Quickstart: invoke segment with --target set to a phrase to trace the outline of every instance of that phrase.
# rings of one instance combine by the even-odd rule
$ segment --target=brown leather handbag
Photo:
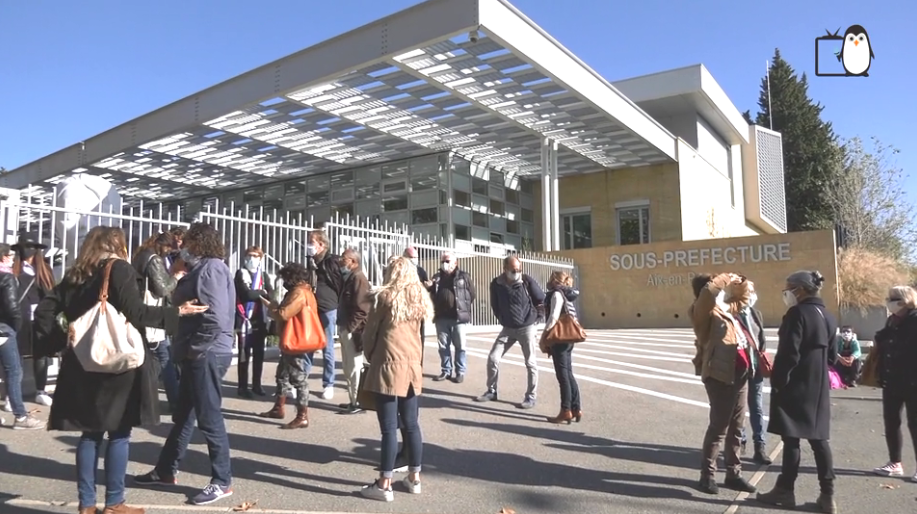
[[[559,317],[556,323],[543,335],[543,339],[546,346],[552,346],[558,344],[577,343],[586,341],[587,336],[584,330],[579,323],[576,318],[565,311]]]
[[[304,354],[324,349],[327,344],[326,335],[321,323],[317,309],[317,302],[311,288],[307,286],[302,288],[305,299],[302,311],[285,322],[280,339],[280,349],[283,354],[294,355]]]

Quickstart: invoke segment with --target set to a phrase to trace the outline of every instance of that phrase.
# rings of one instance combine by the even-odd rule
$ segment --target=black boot
[[[755,452],[753,458],[754,462],[760,465],[768,465],[772,464],[772,460],[768,457],[764,443],[755,443]]]
[[[715,495],[719,493],[719,488],[717,484],[714,476],[706,475],[702,475],[699,481],[698,488],[701,492],[708,494]]]
[[[725,487],[740,492],[754,493],[758,490],[740,475],[736,473],[736,475],[727,476],[724,483]]]

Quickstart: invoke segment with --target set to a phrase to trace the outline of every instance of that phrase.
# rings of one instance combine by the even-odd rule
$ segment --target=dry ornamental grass
[[[895,260],[877,253],[861,249],[852,248],[840,250],[838,256],[838,274],[840,301],[841,307],[864,310],[870,307],[884,306],[888,288],[899,285],[906,285],[910,283],[910,277],[907,269]]]

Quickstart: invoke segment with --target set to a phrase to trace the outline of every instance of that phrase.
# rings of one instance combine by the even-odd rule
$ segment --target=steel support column
[[[553,251],[559,249],[559,201],[557,193],[557,142],[545,137],[542,142],[541,157],[541,174],[542,182],[541,186],[542,224],[542,251]]]

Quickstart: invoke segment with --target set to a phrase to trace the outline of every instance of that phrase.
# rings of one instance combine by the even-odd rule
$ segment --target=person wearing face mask
[[[886,476],[903,476],[905,472],[902,462],[903,436],[901,428],[902,422],[902,409],[906,409],[906,419],[913,446],[917,452],[917,371],[917,298],[917,291],[907,286],[896,286],[889,290],[887,300],[889,315],[885,327],[876,334],[875,339],[876,346],[870,352],[877,352],[878,361],[877,366],[879,385],[882,389],[883,417],[889,460],[887,464],[874,470],[875,474]],[[912,478],[912,482],[917,482],[917,473]]]
[[[750,359],[751,370],[749,374],[748,401],[748,411],[753,433],[754,449],[753,462],[762,465],[768,465],[772,463],[766,452],[765,427],[763,401],[764,376],[762,371],[762,367],[758,353],[766,352],[766,343],[763,316],[759,310],[754,309],[757,299],[754,283],[746,279],[733,288],[733,295],[729,300],[731,313],[736,318],[744,332],[753,351],[748,352]],[[744,455],[746,450],[747,437],[744,425],[741,436],[741,450]]]
[[[849,326],[843,326],[836,340],[838,360],[834,367],[845,386],[853,388],[856,387],[862,371],[862,353],[859,342],[853,328]]]
[[[778,346],[772,369],[769,432],[781,436],[784,445],[781,472],[772,491],[757,494],[757,500],[763,503],[784,508],[794,508],[796,504],[795,483],[798,476],[801,456],[800,440],[807,439],[814,453],[820,489],[816,504],[822,513],[831,514],[838,512],[834,494],[834,479],[833,459],[829,441],[831,409],[829,366],[835,364],[837,357],[835,341],[837,323],[819,295],[825,280],[820,272],[804,270],[788,275],[782,297],[788,309],[783,318],[778,334]]]
[[[257,246],[253,246],[247,249],[242,266],[236,273],[234,279],[236,295],[236,305],[235,326],[238,336],[238,350],[239,358],[237,366],[238,380],[238,393],[240,397],[251,398],[254,394],[262,397],[266,394],[262,386],[262,374],[266,340],[270,318],[267,310],[262,303],[262,298],[266,297],[270,298],[274,291],[272,278],[263,265],[264,252]],[[249,362],[251,362],[251,391],[249,391]]]
[[[51,357],[36,354],[34,350],[34,314],[38,304],[55,287],[51,268],[43,257],[43,251],[47,249],[47,245],[39,243],[36,235],[23,233],[11,248],[16,253],[12,269],[13,274],[18,278],[19,290],[19,302],[22,318],[22,322],[17,334],[20,355],[25,359],[30,357],[34,376],[36,391],[35,402],[44,406],[52,406],[52,396],[45,391],[48,378],[48,370],[51,363]],[[7,402],[7,408],[11,403]]]
[[[334,338],[334,333],[337,317],[337,309],[339,304],[344,281],[340,257],[330,252],[330,242],[326,233],[322,230],[316,230],[309,233],[309,243],[307,247],[307,268],[315,271],[316,277],[315,293],[318,303],[319,316],[326,334],[327,346],[322,352],[323,360],[323,391],[321,397],[326,400],[333,400],[336,369]],[[304,357],[306,364],[306,374],[310,374],[314,359],[314,353],[308,353]]]
[[[478,402],[497,401],[498,395],[499,364],[504,354],[518,342],[522,350],[527,370],[528,382],[524,400],[516,406],[522,409],[530,409],[535,407],[538,380],[536,323],[544,316],[545,293],[535,280],[521,271],[521,262],[516,256],[509,256],[504,259],[504,273],[493,279],[490,285],[491,307],[502,328],[489,353],[487,364],[487,391],[474,400]]]
[[[359,405],[357,397],[360,373],[363,363],[361,336],[367,315],[371,307],[370,284],[360,266],[360,254],[351,248],[343,253],[341,260],[344,283],[339,305],[337,321],[342,353],[342,363],[350,402],[339,405],[342,414],[354,414],[363,412]]]
[[[698,487],[704,493],[717,494],[720,488],[716,482],[717,460],[721,445],[725,442],[726,487],[741,492],[755,492],[755,488],[741,476],[742,466],[740,458],[741,438],[747,406],[749,378],[752,370],[752,350],[745,331],[732,313],[733,308],[727,301],[727,297],[741,297],[741,293],[735,293],[746,279],[732,273],[724,273],[713,277],[706,275],[698,275],[691,280],[695,299],[689,310],[695,337],[696,354],[693,360],[696,374],[702,378],[710,404],[709,421],[702,448],[701,474]]]
[[[458,267],[458,261],[453,253],[447,252],[441,256],[441,268],[427,285],[434,301],[434,319],[441,362],[441,374],[432,380],[439,382],[450,379],[456,383],[462,383],[465,376],[467,363],[465,333],[467,324],[471,323],[471,307],[477,296],[474,285],[469,274]],[[453,377],[453,361],[450,346],[455,346],[455,374]]]

